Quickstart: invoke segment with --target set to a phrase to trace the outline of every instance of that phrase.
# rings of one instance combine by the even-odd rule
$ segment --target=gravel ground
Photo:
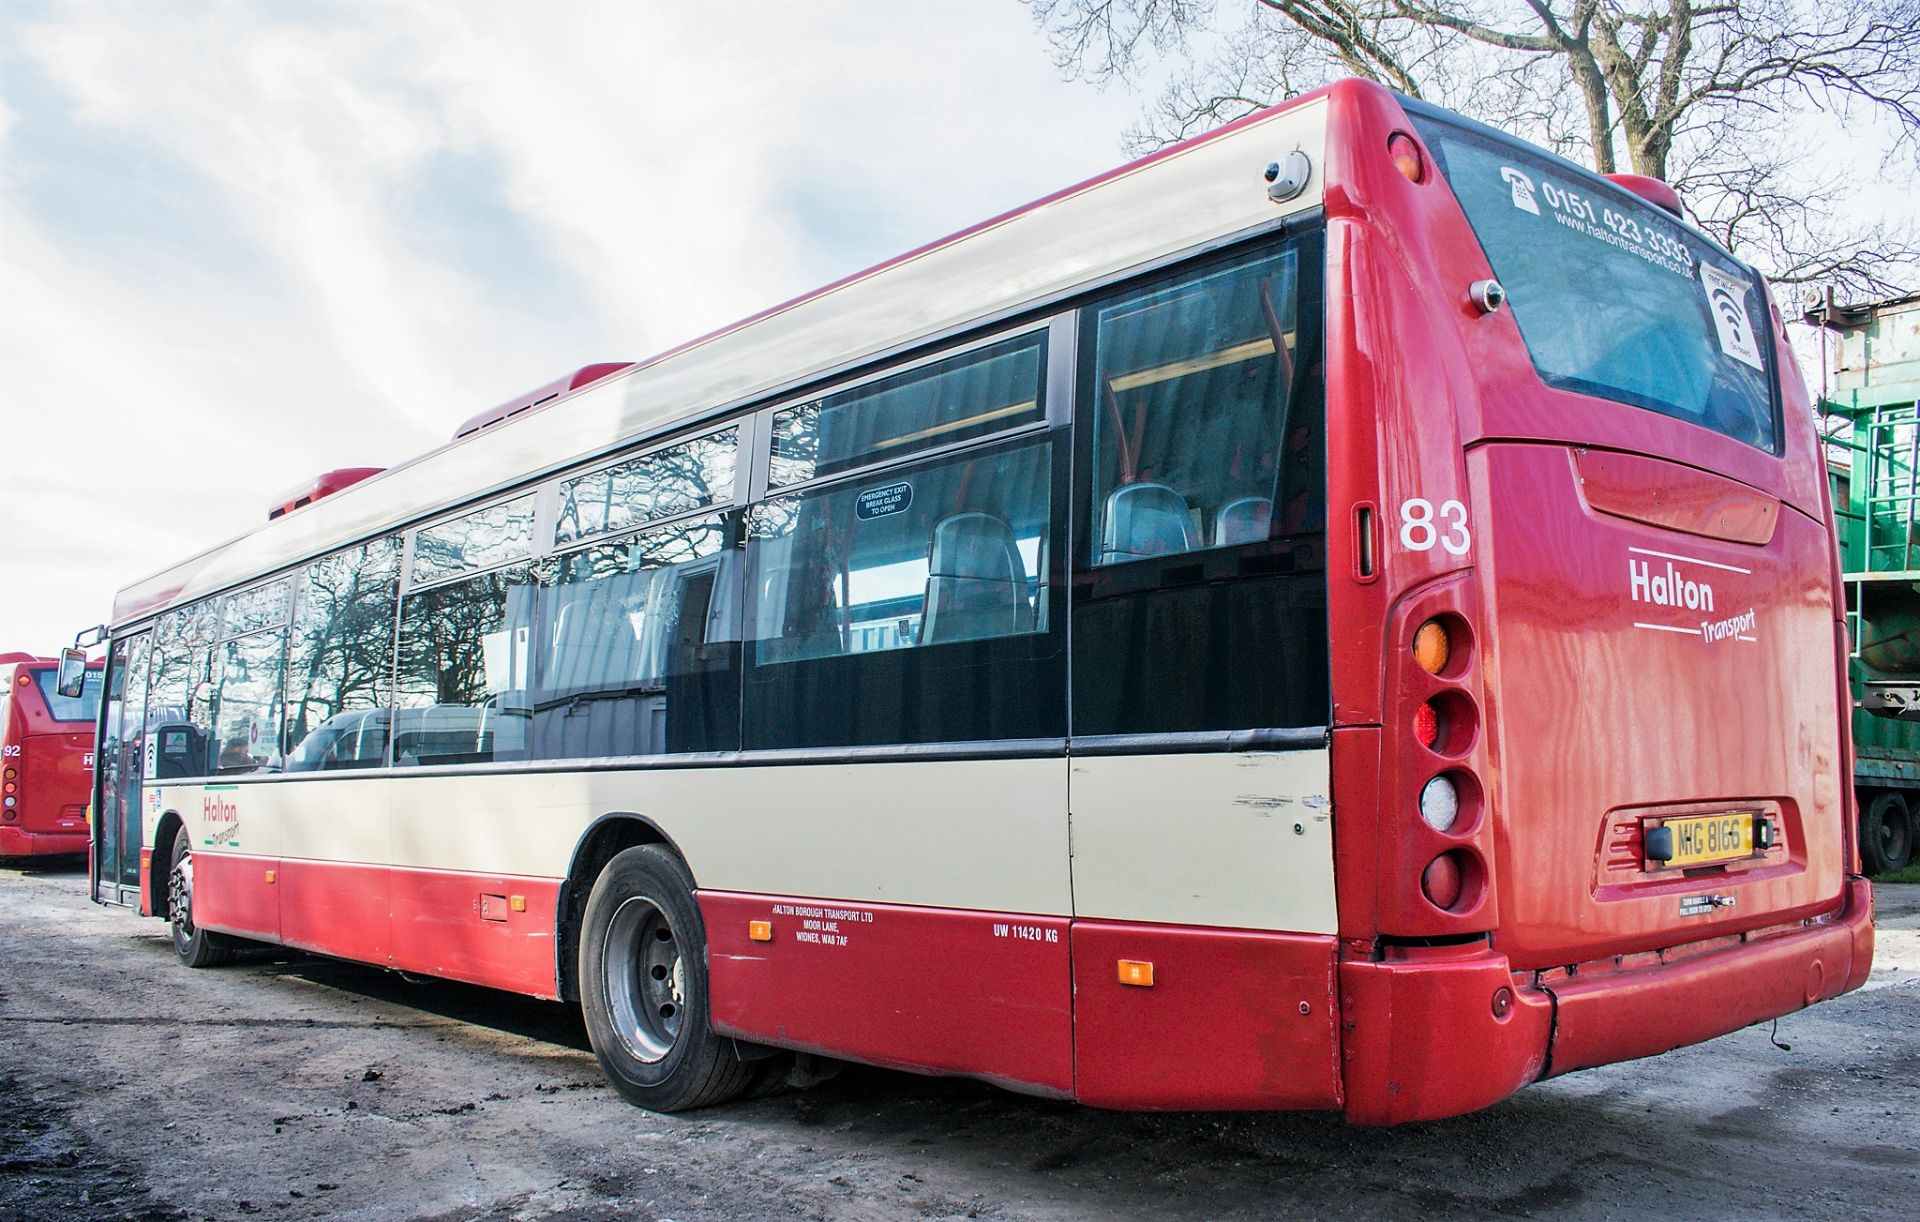
[[[979,1084],[853,1068],[825,1085],[682,1116],[656,1116],[625,1106],[601,1082],[576,1014],[559,1005],[312,958],[262,955],[224,970],[189,972],[175,964],[161,924],[86,903],[84,873],[73,866],[0,869],[0,925],[10,941],[0,978],[0,1218],[174,1219],[239,1217],[713,1219],[1430,1217],[1434,1215],[1917,1216],[1920,1201],[1920,885],[1882,888],[1878,966],[1867,989],[1810,1011],[1653,1060],[1558,1078],[1472,1117],[1387,1131],[1355,1129],[1325,1115],[1122,1115],[1014,1096]]]

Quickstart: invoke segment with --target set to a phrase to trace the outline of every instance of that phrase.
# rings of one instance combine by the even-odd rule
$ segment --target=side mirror
[[[59,695],[69,698],[76,698],[81,695],[85,684],[87,668],[86,654],[83,650],[71,647],[62,650],[59,660],[56,678],[56,689]]]

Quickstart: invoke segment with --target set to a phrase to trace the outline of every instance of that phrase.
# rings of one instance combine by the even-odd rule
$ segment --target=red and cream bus
[[[102,675],[100,663],[85,671],[80,691],[70,697],[57,691],[55,660],[21,652],[0,653],[0,858],[86,853],[89,845],[87,805],[93,785],[95,723],[99,707]]]
[[[1870,898],[1849,839],[1841,611],[1825,481],[1805,393],[1761,279],[1693,228],[1661,183],[1609,179],[1367,83],[1343,82],[1084,183],[705,337],[326,497],[121,591],[112,622],[110,691],[149,747],[106,756],[100,824],[128,829],[111,866],[198,966],[247,939],[580,1003],[606,1074],[635,1103],[668,1110],[728,1099],[793,1051],[942,1074],[1115,1108],[1333,1108],[1364,1124],[1442,1117],[1485,1106],[1540,1078],[1707,1039],[1858,987],[1871,962]]]

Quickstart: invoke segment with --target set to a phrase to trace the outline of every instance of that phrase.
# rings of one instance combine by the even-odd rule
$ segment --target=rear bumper
[[[0,857],[69,854],[88,852],[89,836],[88,831],[44,833],[29,831],[17,826],[0,824]]]
[[[1409,962],[1341,964],[1345,1034],[1343,1056],[1346,1115],[1357,1124],[1390,1124],[1446,1117],[1485,1107],[1542,1077],[1652,1055],[1707,1040],[1859,988],[1871,968],[1873,939],[1871,890],[1864,879],[1849,879],[1838,911],[1796,929],[1667,962],[1565,975],[1543,983],[1530,973],[1515,976],[1503,956],[1493,952]]]

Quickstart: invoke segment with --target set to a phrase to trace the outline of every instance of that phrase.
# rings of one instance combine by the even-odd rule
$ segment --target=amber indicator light
[[[1395,132],[1389,138],[1387,144],[1388,153],[1395,166],[1410,182],[1419,183],[1425,178],[1424,159],[1417,143],[1406,132]]]
[[[751,941],[758,942],[770,942],[773,937],[773,931],[772,922],[765,920],[755,920],[749,922],[748,936]]]
[[[1413,651],[1416,662],[1429,674],[1438,675],[1446,668],[1451,656],[1451,642],[1444,626],[1437,620],[1428,620],[1416,631],[1413,642]]]
[[[1151,987],[1154,982],[1153,962],[1147,961],[1123,960],[1118,961],[1117,977],[1120,984],[1137,987]]]

